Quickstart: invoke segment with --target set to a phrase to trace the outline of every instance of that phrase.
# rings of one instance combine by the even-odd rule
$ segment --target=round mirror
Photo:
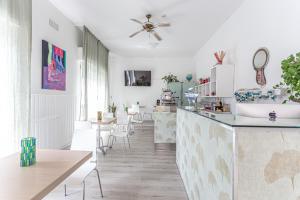
[[[257,50],[255,54],[254,53],[253,62],[253,66],[256,70],[257,69],[265,68],[268,63],[269,57],[269,53],[267,49],[266,48],[262,48],[258,50]]]
[[[257,84],[261,86],[265,86],[266,84],[266,79],[264,70],[267,64],[268,64],[269,58],[269,50],[268,52],[267,48],[259,48],[255,53],[253,59],[253,66],[256,72],[256,80]]]

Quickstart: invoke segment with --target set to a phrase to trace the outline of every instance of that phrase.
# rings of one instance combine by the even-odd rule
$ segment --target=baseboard
[[[176,151],[176,143],[155,143],[154,146],[155,146],[155,150],[159,151],[166,150]]]

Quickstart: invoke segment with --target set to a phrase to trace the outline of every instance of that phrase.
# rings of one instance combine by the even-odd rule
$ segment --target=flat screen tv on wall
[[[125,72],[124,70],[125,80],[125,86],[151,86],[151,71],[144,71],[130,70],[126,70]]]

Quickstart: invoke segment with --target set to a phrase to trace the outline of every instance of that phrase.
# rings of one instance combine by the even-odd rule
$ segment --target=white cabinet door
[[[219,97],[232,97],[234,92],[234,66],[232,65],[221,65],[216,67],[216,96]]]

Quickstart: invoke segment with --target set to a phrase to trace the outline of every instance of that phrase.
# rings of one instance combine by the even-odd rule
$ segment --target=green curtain
[[[100,87],[98,93],[99,104],[99,108],[100,110],[104,111],[107,109],[108,105],[109,94],[108,75],[108,51],[104,45],[103,45],[99,40],[97,44],[98,50],[98,86]]]
[[[87,120],[90,118],[96,118],[97,111],[103,111],[107,108],[108,102],[108,50],[90,30],[86,27],[84,27],[83,52],[83,64],[81,67],[81,87],[79,120]]]

